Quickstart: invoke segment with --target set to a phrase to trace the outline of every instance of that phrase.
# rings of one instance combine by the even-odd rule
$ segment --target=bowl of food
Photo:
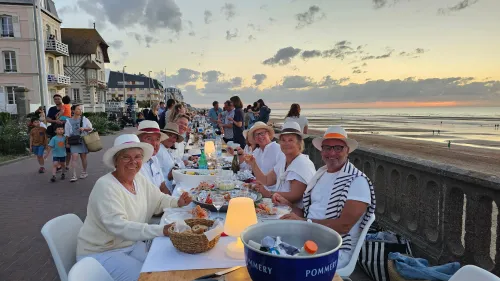
[[[195,187],[199,185],[202,181],[209,182],[215,182],[216,174],[215,170],[193,169],[181,169],[177,170],[173,170],[172,174],[174,179],[177,184],[182,183],[183,186],[190,187]]]
[[[253,225],[244,230],[241,235],[241,239],[244,245],[245,257],[248,272],[253,281],[301,281],[305,280],[316,281],[331,281],[335,274],[337,266],[339,252],[342,242],[341,236],[335,231],[329,228],[319,224],[302,221],[282,220],[274,220]],[[314,255],[281,256],[262,251],[254,247],[250,241],[259,243],[265,236],[280,237],[282,242],[283,241],[300,249],[306,241],[313,241],[317,246],[317,251]]]
[[[236,188],[236,182],[232,180],[219,180],[217,184],[218,189],[222,191],[227,191],[232,190]]]

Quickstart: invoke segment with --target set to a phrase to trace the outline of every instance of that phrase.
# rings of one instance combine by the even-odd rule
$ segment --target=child
[[[66,159],[66,149],[67,139],[64,135],[64,128],[62,125],[58,125],[55,129],[56,135],[50,141],[47,150],[46,155],[43,157],[46,159],[52,148],[53,163],[51,183],[56,181],[56,173],[59,166],[63,172],[62,172],[61,176],[61,180],[65,180],[65,175],[64,171]]]
[[[31,120],[33,127],[30,132],[30,151],[37,156],[37,159],[39,163],[40,167],[38,171],[40,173],[45,173],[43,154],[44,156],[44,151],[47,145],[47,138],[46,129],[40,126],[40,121],[37,117],[33,117]]]
[[[71,103],[70,105],[71,100],[69,96],[65,95],[62,99],[63,104],[57,116],[57,119],[62,121],[66,121],[67,119],[71,118]]]

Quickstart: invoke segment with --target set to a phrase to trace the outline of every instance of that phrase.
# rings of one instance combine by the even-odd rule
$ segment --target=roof
[[[87,55],[96,53],[97,46],[100,46],[103,52],[104,60],[105,64],[110,62],[109,58],[108,51],[109,46],[100,35],[96,29],[90,28],[61,28],[61,36],[62,42],[68,45],[70,55],[71,54],[87,54]]]
[[[125,81],[142,82],[142,84],[126,84],[125,87],[128,88],[148,88],[148,80],[151,79],[150,84],[151,88],[158,89],[163,88],[163,85],[156,79],[150,78],[143,74],[131,74],[125,73]],[[123,73],[115,71],[110,71],[108,82],[108,88],[123,88],[123,85],[118,83],[123,81]]]
[[[42,8],[42,11],[53,18],[57,21],[61,23],[62,23],[62,21],[59,17],[54,3],[53,0],[43,0],[45,3],[45,8]],[[33,0],[0,0],[0,4],[16,5],[27,5],[32,6],[33,4]]]
[[[84,64],[83,66],[82,64],[82,68],[89,69],[101,69],[101,67],[94,61],[87,60]]]

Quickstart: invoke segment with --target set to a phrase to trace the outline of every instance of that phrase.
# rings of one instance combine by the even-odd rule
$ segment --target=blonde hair
[[[296,134],[292,134],[295,136],[296,136],[296,140],[299,145],[300,148],[299,149],[301,153],[305,150],[305,143],[302,137]],[[282,136],[284,135],[280,135],[279,139],[281,142],[281,136]]]
[[[158,102],[154,102],[153,104],[152,102],[151,109],[156,115],[158,115],[158,110],[157,108],[159,104]]]

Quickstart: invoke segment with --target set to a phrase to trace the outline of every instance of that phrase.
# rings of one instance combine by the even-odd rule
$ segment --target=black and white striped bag
[[[412,256],[411,247],[410,249],[409,241],[395,234],[391,233],[397,237],[397,243],[378,240],[368,240],[364,242],[358,257],[358,264],[363,271],[374,281],[390,281],[389,278],[387,266],[388,258],[388,254],[392,252],[398,252]]]

